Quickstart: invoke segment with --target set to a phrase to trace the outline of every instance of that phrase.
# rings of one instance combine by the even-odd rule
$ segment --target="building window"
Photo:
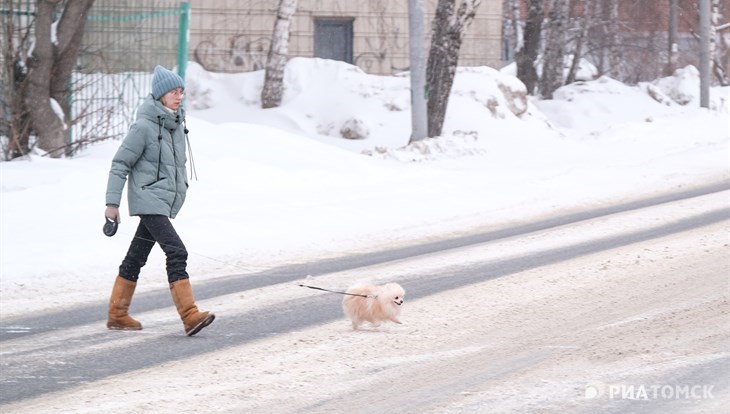
[[[314,57],[343,61],[349,63],[353,63],[353,19],[315,18],[314,49]]]

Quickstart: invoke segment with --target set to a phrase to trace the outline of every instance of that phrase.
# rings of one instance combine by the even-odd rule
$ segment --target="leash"
[[[338,291],[335,291],[319,287],[311,286],[302,284],[298,284],[298,286],[327,292],[340,294],[344,295],[357,296],[367,298],[377,298],[377,296],[366,295],[350,293]]]
[[[314,286],[306,285],[300,283],[298,286],[333,293],[345,295],[376,299],[378,295],[368,295],[349,293],[340,291],[336,291]],[[207,256],[174,246],[165,246],[170,248],[184,250],[190,254],[193,254],[221,264],[242,269],[242,267]],[[118,223],[108,219],[104,226],[104,234],[110,237],[114,235],[117,231]],[[161,244],[155,240],[149,239],[134,235],[133,238],[139,239],[145,241],[156,243],[161,246]]]

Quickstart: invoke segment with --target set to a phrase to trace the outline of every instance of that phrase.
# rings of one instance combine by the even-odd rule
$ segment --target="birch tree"
[[[618,6],[618,0],[599,0],[600,18],[600,34],[597,39],[598,59],[597,63],[598,69],[601,74],[607,74],[616,80],[621,80],[620,72],[621,54],[620,46],[621,42],[620,35],[621,26],[619,21]]]
[[[503,44],[509,53],[504,54],[508,59],[513,56],[521,49],[523,40],[520,8],[521,0],[503,0],[503,23],[502,28]]]
[[[592,20],[591,18],[594,4],[593,0],[583,0],[583,14],[577,18],[578,24],[580,30],[577,38],[575,41],[575,47],[573,55],[573,59],[565,83],[568,84],[575,82],[578,67],[583,55],[583,49],[587,39],[589,30],[592,24]]]
[[[730,80],[727,73],[726,68],[723,67],[719,53],[718,42],[719,38],[718,33],[721,26],[720,19],[721,19],[720,8],[720,0],[712,0],[711,7],[710,41],[710,54],[713,71],[717,79],[722,86],[726,86],[730,84]]]
[[[510,6],[511,16],[511,23],[514,34],[515,48],[514,46],[515,51],[522,47],[522,28],[519,22],[520,20],[520,0],[510,0],[511,2]]]
[[[28,112],[33,130],[37,137],[37,146],[53,158],[64,156],[71,116],[71,110],[69,102],[70,91],[69,87],[71,76],[79,51],[88,12],[95,0],[37,0],[34,47],[27,60],[28,73],[25,79],[24,104]],[[58,20],[54,19],[59,9],[62,11]]]
[[[552,99],[554,91],[563,85],[563,72],[566,36],[569,11],[569,0],[551,0],[548,13],[547,30],[543,60],[542,76],[540,82],[540,94],[546,99]]]
[[[622,28],[620,24],[619,9],[619,0],[608,0],[608,26],[609,30],[608,33],[610,41],[610,46],[608,50],[609,54],[609,75],[615,79],[621,79],[621,73],[622,51],[621,46],[622,42],[621,38]]]
[[[668,49],[667,62],[664,73],[666,77],[673,74],[677,67],[678,57],[678,0],[669,0],[668,27]]]
[[[725,86],[730,85],[730,81],[725,64],[730,67],[730,43],[727,36],[718,35],[721,31],[730,29],[730,23],[726,23],[721,22],[723,16],[720,12],[720,0],[711,0],[709,4],[709,58],[711,71],[720,85]],[[701,37],[698,32],[701,31],[701,26],[697,33],[693,30],[692,34],[697,41],[701,43]],[[698,8],[698,17],[701,19]]]
[[[450,93],[458,62],[458,57],[464,34],[474,18],[481,0],[461,0],[457,11],[455,0],[439,0],[437,6],[435,17],[433,23],[431,44],[427,64],[428,103],[427,107],[428,117],[428,137],[434,137],[441,135]]]
[[[278,107],[281,103],[284,91],[283,78],[287,59],[289,38],[291,22],[291,17],[295,13],[297,5],[297,0],[280,0],[279,7],[265,69],[265,79],[261,97],[263,108],[269,108]]]
[[[517,69],[517,76],[525,85],[529,94],[534,94],[538,81],[538,75],[535,66],[538,57],[540,46],[542,30],[543,14],[543,0],[528,0],[528,13],[523,32],[523,37],[522,46],[518,51],[515,57]]]

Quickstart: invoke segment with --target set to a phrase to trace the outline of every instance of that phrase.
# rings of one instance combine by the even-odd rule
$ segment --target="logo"
[[[594,382],[586,385],[585,394],[585,399],[595,399],[604,398],[612,400],[666,400],[670,399],[681,400],[689,400],[714,399],[713,389],[715,385],[699,384],[606,384],[598,382]]]
[[[590,383],[586,386],[585,393],[585,399],[593,399],[600,398],[604,395],[605,387],[605,383],[595,382],[594,383]]]

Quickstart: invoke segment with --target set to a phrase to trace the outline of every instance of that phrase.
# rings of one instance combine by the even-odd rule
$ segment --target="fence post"
[[[181,2],[180,5],[181,12],[180,16],[179,39],[178,43],[177,64],[177,70],[178,74],[183,80],[185,79],[186,67],[188,59],[189,24],[190,10],[190,2]]]

